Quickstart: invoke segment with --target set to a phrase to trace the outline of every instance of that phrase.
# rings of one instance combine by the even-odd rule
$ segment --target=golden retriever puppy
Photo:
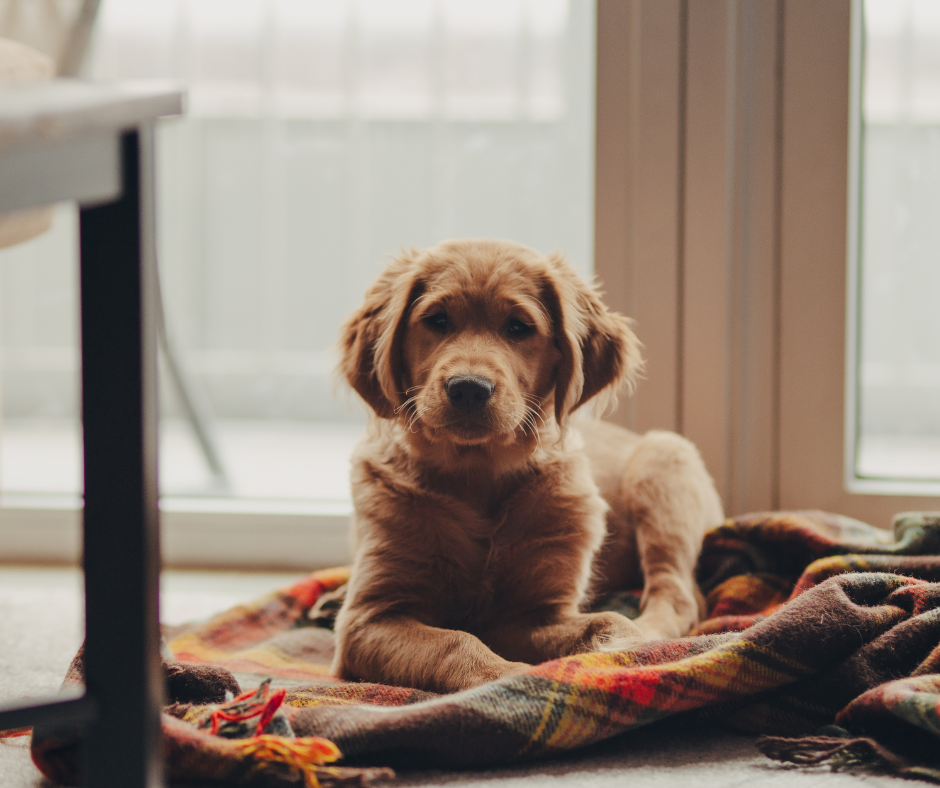
[[[471,687],[557,657],[593,650],[627,648],[647,640],[683,636],[699,619],[699,596],[692,574],[705,530],[723,521],[720,499],[695,447],[676,434],[656,431],[639,436],[612,425],[588,420],[570,423],[570,414],[594,398],[631,383],[641,366],[640,346],[627,319],[606,309],[597,292],[557,255],[545,256],[516,243],[467,239],[401,255],[389,265],[342,328],[340,372],[376,414],[353,457],[354,568],[336,625],[337,649],[332,671],[342,677],[449,692]],[[613,612],[582,612],[590,593],[643,586],[642,615],[634,621]]]

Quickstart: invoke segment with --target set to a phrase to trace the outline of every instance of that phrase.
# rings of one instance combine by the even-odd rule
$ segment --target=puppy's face
[[[406,397],[402,411],[411,426],[429,440],[471,446],[495,441],[500,444],[530,440],[544,424],[546,406],[551,406],[561,353],[554,341],[552,322],[542,302],[544,282],[533,274],[531,262],[512,254],[443,255],[416,267],[424,292],[412,303],[402,341],[402,380]]]
[[[475,447],[515,446],[530,452],[537,444],[541,433],[563,422],[569,413],[599,393],[631,381],[641,364],[639,346],[627,319],[606,309],[593,287],[587,284],[558,256],[547,257],[516,243],[485,241],[452,241],[396,258],[367,293],[364,305],[348,319],[342,330],[340,372],[381,418],[401,420],[418,442],[434,446]]]

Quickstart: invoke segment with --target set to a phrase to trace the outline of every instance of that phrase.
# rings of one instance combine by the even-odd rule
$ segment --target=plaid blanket
[[[317,572],[296,584],[195,626],[168,633],[168,694],[173,702],[164,716],[164,745],[168,777],[269,785],[365,782],[391,773],[375,764],[477,766],[529,759],[581,747],[676,714],[770,736],[760,744],[770,757],[798,762],[874,768],[940,781],[940,514],[907,514],[896,517],[893,535],[847,518],[815,512],[753,514],[730,520],[706,536],[699,567],[700,583],[707,596],[708,616],[691,637],[648,644],[628,652],[583,654],[536,665],[526,672],[445,697],[411,689],[338,681],[327,673],[333,647],[330,612],[349,573],[344,569]],[[46,776],[64,784],[75,778],[75,741],[34,736],[33,758]],[[596,608],[636,611],[635,593],[597,600]],[[66,682],[81,682],[81,654]]]

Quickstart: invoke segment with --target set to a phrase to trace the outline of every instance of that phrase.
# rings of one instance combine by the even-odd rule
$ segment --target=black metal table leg
[[[122,134],[122,196],[114,202],[81,210],[80,221],[83,421],[84,429],[84,556],[86,629],[85,662],[88,689],[98,713],[85,738],[82,784],[96,788],[150,788],[161,784],[159,709],[164,695],[159,661],[158,596],[160,555],[157,498],[157,443],[156,341],[154,317],[154,259],[152,127]]]

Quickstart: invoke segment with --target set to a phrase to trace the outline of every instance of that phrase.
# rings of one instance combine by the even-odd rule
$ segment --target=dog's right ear
[[[364,303],[346,320],[341,329],[339,347],[341,354],[338,371],[380,418],[394,418],[404,400],[402,345],[411,306],[421,294],[423,286],[416,276],[414,263],[417,252],[401,253],[384,271],[366,293]]]

